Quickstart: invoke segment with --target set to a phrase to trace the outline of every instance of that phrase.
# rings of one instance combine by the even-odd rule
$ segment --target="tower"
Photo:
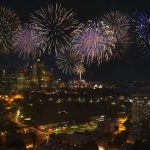
[[[35,90],[39,90],[40,91],[44,88],[49,88],[49,85],[53,78],[52,73],[48,70],[44,64],[45,63],[42,63],[40,59],[37,59],[34,63],[33,65],[32,78],[33,89]]]

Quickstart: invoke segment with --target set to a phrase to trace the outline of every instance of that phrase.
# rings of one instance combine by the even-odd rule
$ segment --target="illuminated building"
[[[56,88],[60,89],[65,88],[65,83],[60,79],[56,80],[53,82],[53,87]]]
[[[0,71],[0,79],[3,79],[5,77],[6,73],[7,72],[3,69],[1,70]]]
[[[128,118],[125,116],[119,116],[117,119],[116,125],[118,126],[118,130],[115,131],[115,135],[119,134],[124,131],[126,130],[126,128],[124,124],[127,120]]]
[[[102,146],[99,146],[98,149],[100,150],[104,150],[106,149]]]
[[[49,88],[51,83],[52,83],[53,77],[53,75],[52,74],[40,60],[41,59],[38,59],[34,62],[33,67],[33,68],[25,66],[21,71],[20,71],[13,69],[4,70],[0,70],[0,94],[3,95],[7,95],[12,93],[16,93],[16,91],[20,91],[29,90],[32,88],[34,89],[32,90],[41,90]]]
[[[17,70],[13,69],[9,69],[7,70],[1,70],[0,73],[0,93],[4,95],[10,93],[12,93],[16,91],[16,84]]]
[[[146,139],[147,141],[147,137],[149,137],[148,133],[149,135],[150,121],[149,123],[150,115],[150,109],[149,102],[147,97],[135,97],[133,101],[132,110],[132,119],[133,125],[130,127],[128,140],[127,142],[129,143],[133,143],[137,140],[144,140]]]
[[[34,62],[33,66],[32,75],[32,79],[33,89],[40,90],[45,88],[49,88],[51,81],[52,83],[53,77],[53,76],[51,72],[47,70],[46,66],[42,63],[40,59],[38,59]]]
[[[28,74],[28,70],[24,69],[23,71],[18,73],[17,80],[17,90],[19,91],[29,89],[31,89],[31,76],[29,72]]]
[[[150,108],[149,104],[147,100],[142,98],[137,98],[139,99],[135,99],[133,102],[132,109],[132,120],[133,122],[138,124],[140,123],[145,119],[146,119],[150,118]]]
[[[112,121],[109,117],[108,119],[101,121],[98,122],[97,127],[98,131],[101,133],[113,133],[115,130],[115,123],[113,119]]]

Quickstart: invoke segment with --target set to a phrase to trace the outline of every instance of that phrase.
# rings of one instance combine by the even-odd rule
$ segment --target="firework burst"
[[[79,51],[78,52],[86,58],[88,64],[89,64],[95,60],[99,63],[98,64],[102,63],[103,61],[107,61],[111,58],[112,54],[112,49],[115,45],[115,38],[113,37],[113,33],[110,29],[109,31],[109,27],[105,26],[100,22],[98,22],[88,21],[88,24],[83,27],[80,33],[76,35],[72,42],[74,46],[75,49]]]
[[[79,75],[81,81],[82,77],[83,73],[84,75],[85,69],[84,65],[80,63],[80,64],[75,65],[74,70],[73,70],[75,74]]]
[[[64,74],[65,72],[66,74],[69,73],[71,74],[73,71],[74,67],[78,64],[82,62],[82,58],[80,54],[79,56],[79,53],[73,49],[71,48],[73,47],[68,46],[70,47],[66,48],[62,51],[58,52],[58,55],[56,57],[56,63],[58,67],[58,69],[62,70]]]
[[[11,10],[8,8],[1,6],[0,9],[0,52],[4,52],[6,53],[13,49],[13,44],[17,37],[16,35],[20,29],[21,27],[21,22],[19,17],[17,17],[16,13],[12,10]]]
[[[149,52],[150,48],[150,12],[146,12],[148,13],[138,13],[137,12],[135,21],[136,25],[136,31],[137,43],[138,47],[142,50],[143,53],[150,54],[150,50]]]
[[[35,33],[32,29],[30,25],[26,24],[21,30],[18,35],[19,36],[15,42],[15,44],[16,50],[20,57],[23,57],[24,59],[28,59],[32,57],[34,60],[36,57],[40,57],[43,52],[44,52],[42,48],[43,48],[45,44],[46,45],[43,41],[44,37],[37,36],[38,34],[39,33]]]
[[[35,11],[35,13],[31,15],[31,22],[33,29],[38,31],[38,32],[46,37],[46,42],[48,46],[48,52],[51,53],[51,49],[54,49],[56,54],[58,54],[56,53],[67,45],[70,45],[70,42],[74,34],[78,31],[80,27],[79,23],[77,19],[75,19],[75,14],[72,10],[68,10],[60,5],[57,4],[55,5],[54,6],[49,4],[46,8],[42,8],[39,10]]]
[[[129,35],[130,24],[130,20],[128,16],[121,13],[117,11],[112,11],[112,12],[105,14],[103,18],[102,16],[102,24],[108,27],[109,27],[110,30],[113,31],[114,36],[116,40],[115,49],[113,49],[113,53],[114,55],[112,56],[120,56],[120,54],[124,54],[126,51],[126,50],[129,46],[129,45],[131,38]]]

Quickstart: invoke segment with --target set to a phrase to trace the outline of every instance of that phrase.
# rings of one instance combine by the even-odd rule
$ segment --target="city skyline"
[[[0,0],[0,150],[95,150],[150,150],[150,0]]]
[[[77,15],[77,19],[83,23],[90,19],[94,19],[99,17],[112,10],[117,10],[132,15],[136,11],[147,11],[149,7],[149,3],[148,0],[142,1],[138,0],[138,1],[121,0],[121,1],[117,0],[112,2],[111,0],[101,1],[82,1],[78,2],[74,1],[64,1],[60,0],[50,1],[44,0],[46,1],[37,0],[39,1],[32,1],[32,4],[28,1],[22,1],[16,0],[12,2],[11,0],[2,0],[2,6],[6,6],[12,9],[14,9],[21,18],[22,22],[29,22],[29,13],[32,13],[36,9],[46,6],[47,3],[56,4],[54,3],[62,4],[62,6],[68,8],[68,9],[72,8]],[[149,68],[150,62],[150,56],[145,55],[140,52],[136,45],[137,44],[132,44],[130,48],[127,50],[127,54],[118,59],[115,59],[108,62],[103,63],[99,66],[96,64],[85,68],[87,69],[83,77],[87,80],[98,81],[121,81],[146,80],[150,81],[150,72]],[[11,56],[14,54],[10,54],[7,56],[1,53],[0,58],[0,68],[22,68],[27,62],[23,61],[22,58],[18,58],[17,56]],[[45,63],[49,67],[54,69],[57,76],[65,79],[74,78],[74,76],[68,75],[63,74],[61,70],[58,70],[56,65],[54,61],[55,59],[54,53],[50,56],[44,56],[41,58]]]

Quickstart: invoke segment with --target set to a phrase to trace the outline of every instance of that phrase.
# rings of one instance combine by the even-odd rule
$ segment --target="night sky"
[[[84,23],[89,19],[95,19],[112,10],[119,10],[123,12],[131,14],[137,10],[149,10],[150,6],[150,0],[0,0],[0,5],[4,5],[15,10],[20,17],[21,17],[23,22],[29,22],[29,13],[34,11],[34,10],[46,5],[47,2],[54,3],[61,3],[63,7],[69,8],[73,8],[76,13],[79,20]],[[119,60],[113,60],[109,62],[105,63],[98,67],[97,65],[93,65],[87,69],[87,71],[85,74],[85,79],[95,81],[122,81],[145,80],[150,80],[150,57],[142,55],[139,51],[135,44],[131,44],[133,45],[128,49],[128,53]],[[9,56],[1,55],[0,58],[0,67],[3,68],[12,68],[10,67],[20,68],[26,63],[12,54],[7,55]],[[71,78],[70,76],[62,75],[60,71],[57,70],[55,65],[53,56],[43,56],[43,60],[49,68],[53,68],[57,76],[66,79]]]

